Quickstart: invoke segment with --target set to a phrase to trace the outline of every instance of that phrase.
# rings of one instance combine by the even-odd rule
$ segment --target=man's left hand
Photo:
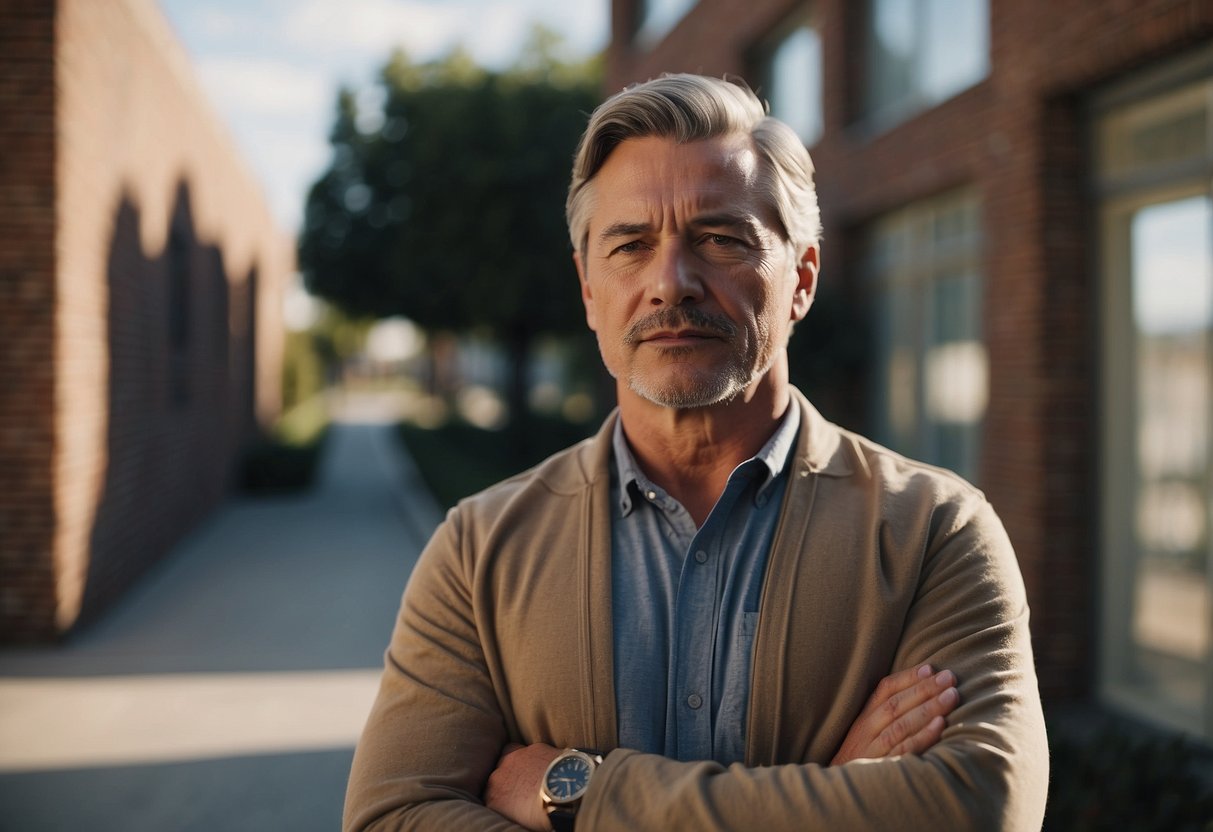
[[[561,751],[549,745],[539,743],[527,746],[512,744],[506,746],[486,785],[484,797],[485,805],[517,824],[535,832],[549,832],[551,828],[549,819],[541,804],[540,793],[544,774],[550,762],[560,755]]]

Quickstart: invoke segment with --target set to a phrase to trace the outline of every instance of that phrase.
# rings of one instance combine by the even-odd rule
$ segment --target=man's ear
[[[816,244],[808,248],[797,262],[795,268],[797,283],[794,294],[791,315],[792,321],[800,321],[806,316],[814,301],[819,271],[820,250]]]
[[[587,277],[585,264],[580,252],[575,251],[573,257],[579,280],[582,300],[584,305],[587,324],[590,330],[596,331],[596,316],[593,295]]]

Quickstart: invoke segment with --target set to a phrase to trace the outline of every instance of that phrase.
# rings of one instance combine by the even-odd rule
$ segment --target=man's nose
[[[654,271],[650,286],[650,304],[654,306],[674,306],[697,303],[703,299],[703,287],[700,266],[683,241],[671,241],[661,247],[653,265]]]

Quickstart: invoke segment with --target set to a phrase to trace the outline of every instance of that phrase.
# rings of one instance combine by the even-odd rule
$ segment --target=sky
[[[159,4],[189,56],[201,85],[264,188],[275,217],[286,233],[299,231],[307,189],[329,163],[328,139],[338,89],[343,85],[356,89],[369,87],[394,48],[402,47],[415,62],[441,57],[457,45],[465,46],[482,65],[498,69],[513,62],[534,22],[540,22],[564,36],[569,59],[595,54],[606,46],[610,0],[159,0]]]

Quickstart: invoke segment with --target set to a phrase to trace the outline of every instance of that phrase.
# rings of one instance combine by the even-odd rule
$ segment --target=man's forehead
[[[747,134],[727,134],[686,142],[680,142],[672,138],[660,136],[633,137],[625,140],[615,147],[602,166],[596,179],[613,179],[621,169],[638,167],[661,171],[675,169],[702,177],[739,176],[751,183],[756,180],[759,172],[759,158],[752,139]]]
[[[683,143],[664,137],[631,138],[619,144],[595,177],[595,197],[592,201],[590,223],[595,235],[608,226],[621,222],[644,222],[647,216],[675,208],[684,213],[684,219],[735,217],[778,227],[777,211],[767,203],[760,182],[760,160],[748,135],[723,136]]]

